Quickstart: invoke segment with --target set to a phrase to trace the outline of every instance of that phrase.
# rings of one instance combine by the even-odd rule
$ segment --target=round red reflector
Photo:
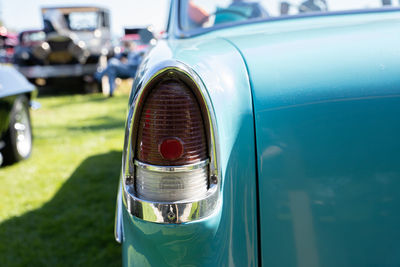
[[[159,151],[162,157],[167,160],[174,160],[178,159],[182,156],[184,151],[182,141],[177,138],[167,138],[162,141],[159,146]]]

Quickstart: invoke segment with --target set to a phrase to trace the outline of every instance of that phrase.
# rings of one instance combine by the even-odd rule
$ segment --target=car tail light
[[[144,78],[138,91],[135,96],[133,108],[129,114],[128,125],[130,132],[126,139],[126,145],[124,165],[124,196],[128,210],[135,216],[145,220],[161,223],[178,223],[196,220],[210,215],[215,209],[219,200],[219,190],[220,184],[218,174],[217,153],[215,137],[215,120],[208,96],[196,74],[181,63],[172,62],[170,66],[157,68],[152,75]]]
[[[136,165],[137,169],[136,176],[136,191],[139,197],[153,201],[177,201],[202,198],[207,191],[208,185],[207,146],[204,123],[199,104],[191,91],[184,83],[173,80],[169,80],[156,85],[145,98],[138,125],[138,133],[136,143]],[[193,169],[180,171],[169,171],[171,166],[197,166]],[[149,168],[149,164],[158,167]]]
[[[205,136],[204,123],[199,105],[190,89],[182,83],[174,81],[167,81],[156,86],[149,94],[145,101],[140,117],[137,146],[137,157],[140,161],[151,164],[160,165],[181,165],[199,162],[207,158],[207,146]]]

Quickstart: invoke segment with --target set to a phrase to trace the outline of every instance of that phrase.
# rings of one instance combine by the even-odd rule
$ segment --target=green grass
[[[107,98],[99,94],[59,96],[47,96],[36,99],[42,104],[42,108],[31,113],[34,130],[34,149],[30,159],[10,166],[0,168],[0,266],[121,266],[120,246],[114,241],[113,232],[115,202],[120,171],[125,119],[128,97],[127,93],[119,93],[113,98]]]

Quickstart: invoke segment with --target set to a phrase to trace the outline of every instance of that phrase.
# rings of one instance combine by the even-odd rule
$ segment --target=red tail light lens
[[[165,202],[172,202],[202,198],[206,194],[208,186],[208,174],[207,143],[204,123],[199,103],[189,87],[180,81],[171,80],[161,82],[151,89],[144,101],[138,125],[138,133],[136,143],[136,193],[140,198],[152,201]]]
[[[207,157],[207,146],[204,128],[204,124],[200,107],[195,97],[189,88],[185,84],[175,81],[170,81],[161,83],[152,90],[147,97],[141,113],[139,124],[139,129],[137,139],[137,157],[139,161],[153,165],[172,166],[191,164],[205,160]]]
[[[159,146],[159,151],[163,158],[167,160],[172,161],[176,160],[182,157],[184,151],[183,144],[181,140],[177,138],[169,138],[164,140],[163,140]]]

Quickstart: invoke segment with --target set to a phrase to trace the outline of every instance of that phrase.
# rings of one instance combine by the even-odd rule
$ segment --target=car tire
[[[27,158],[31,155],[32,149],[32,133],[31,120],[29,110],[29,104],[28,100],[26,96],[19,96],[14,102],[10,115],[10,120],[9,127],[6,133],[5,138],[5,146],[2,152],[4,157],[4,162],[7,164],[11,164]]]

